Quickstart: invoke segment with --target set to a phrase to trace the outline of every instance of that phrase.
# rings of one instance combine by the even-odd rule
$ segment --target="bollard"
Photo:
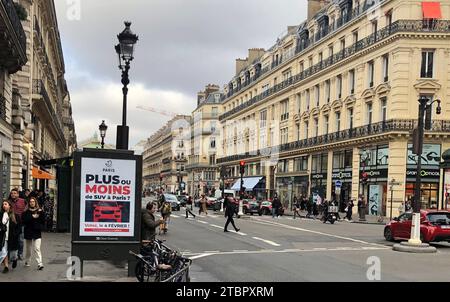
[[[238,215],[240,216],[244,215],[243,210],[243,201],[244,200],[240,199],[239,204],[239,211]]]
[[[222,200],[221,203],[221,207],[220,212],[223,213],[224,211],[224,200]]]

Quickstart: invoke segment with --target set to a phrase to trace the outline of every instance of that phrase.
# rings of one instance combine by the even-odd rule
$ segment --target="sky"
[[[298,25],[306,19],[306,0],[99,0],[55,0],[66,68],[66,79],[70,93],[77,137],[79,142],[93,136],[104,119],[108,127],[106,142],[115,145],[116,126],[122,122],[122,94],[121,75],[114,47],[118,43],[117,36],[124,28],[124,21],[132,21],[131,30],[139,36],[135,52],[135,58],[131,65],[127,117],[130,130],[130,147],[149,137],[166,123],[171,117],[136,108],[142,106],[180,114],[191,114],[196,107],[197,95],[208,84],[218,84],[221,88],[230,81],[235,74],[235,59],[247,57],[249,48],[270,48],[290,25]]]

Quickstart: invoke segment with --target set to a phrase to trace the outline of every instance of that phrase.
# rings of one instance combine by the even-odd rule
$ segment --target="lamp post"
[[[361,182],[362,192],[358,198],[358,201],[360,197],[362,202],[360,206],[358,202],[358,210],[360,218],[358,219],[361,221],[366,221],[365,216],[366,207],[365,200],[365,189],[364,191],[365,184],[368,179],[367,173],[365,171],[365,167],[367,163],[368,157],[367,155],[363,160],[363,156],[365,155],[366,151],[362,149],[360,149],[359,153],[360,161],[360,165],[362,165],[362,177],[359,179],[363,180]]]
[[[106,136],[106,132],[108,127],[105,123],[104,119],[102,122],[103,123],[99,125],[99,129],[101,138],[101,149],[104,149],[104,140]]]
[[[133,59],[134,47],[138,40],[138,36],[132,33],[130,27],[132,22],[125,22],[125,28],[118,36],[119,44],[115,46],[115,49],[119,59],[119,68],[122,72],[122,79],[121,81],[123,85],[123,100],[122,125],[117,126],[117,133],[116,148],[119,149],[128,150],[129,128],[126,124],[127,114],[127,102],[128,86],[130,82],[128,73],[130,69],[130,64]]]
[[[391,195],[390,206],[390,221],[392,221],[393,211],[393,189],[396,184],[397,186],[397,183],[395,179],[393,178],[389,183]]]
[[[417,168],[416,172],[415,195],[413,209],[413,219],[411,229],[411,237],[408,242],[411,245],[420,245],[423,243],[420,239],[420,219],[421,197],[421,179],[422,161],[423,145],[424,133],[425,127],[430,130],[431,126],[431,120],[429,117],[426,124],[424,121],[425,117],[425,112],[432,109],[432,104],[436,102],[438,103],[438,107],[436,109],[436,114],[440,115],[441,111],[441,100],[435,100],[430,102],[429,98],[425,97],[421,97],[418,101],[419,101],[419,109],[418,126],[415,131],[414,136],[414,152],[417,156]]]

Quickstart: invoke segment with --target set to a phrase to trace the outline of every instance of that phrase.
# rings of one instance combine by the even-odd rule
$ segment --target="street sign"
[[[181,182],[180,185],[181,188],[184,189],[186,185],[185,182]]]
[[[342,181],[338,180],[337,180],[335,184],[336,188],[337,190],[337,188],[341,188],[342,186]]]

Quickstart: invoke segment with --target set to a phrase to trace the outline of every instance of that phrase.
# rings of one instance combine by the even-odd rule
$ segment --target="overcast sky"
[[[114,47],[118,42],[116,35],[123,30],[125,19],[133,22],[131,29],[140,36],[130,73],[131,83],[129,87],[128,122],[130,129],[130,147],[148,137],[166,123],[171,118],[135,108],[140,105],[181,114],[189,114],[195,109],[197,93],[208,83],[217,84],[222,88],[235,75],[235,58],[245,58],[249,48],[270,48],[289,25],[297,25],[306,19],[306,0],[100,0],[80,0],[79,20],[73,20],[75,5],[69,4],[77,0],[55,0],[66,66],[66,78],[70,92],[78,141],[91,137],[103,119],[109,127],[106,142],[115,145],[116,126],[122,122],[122,95],[118,62]]]

